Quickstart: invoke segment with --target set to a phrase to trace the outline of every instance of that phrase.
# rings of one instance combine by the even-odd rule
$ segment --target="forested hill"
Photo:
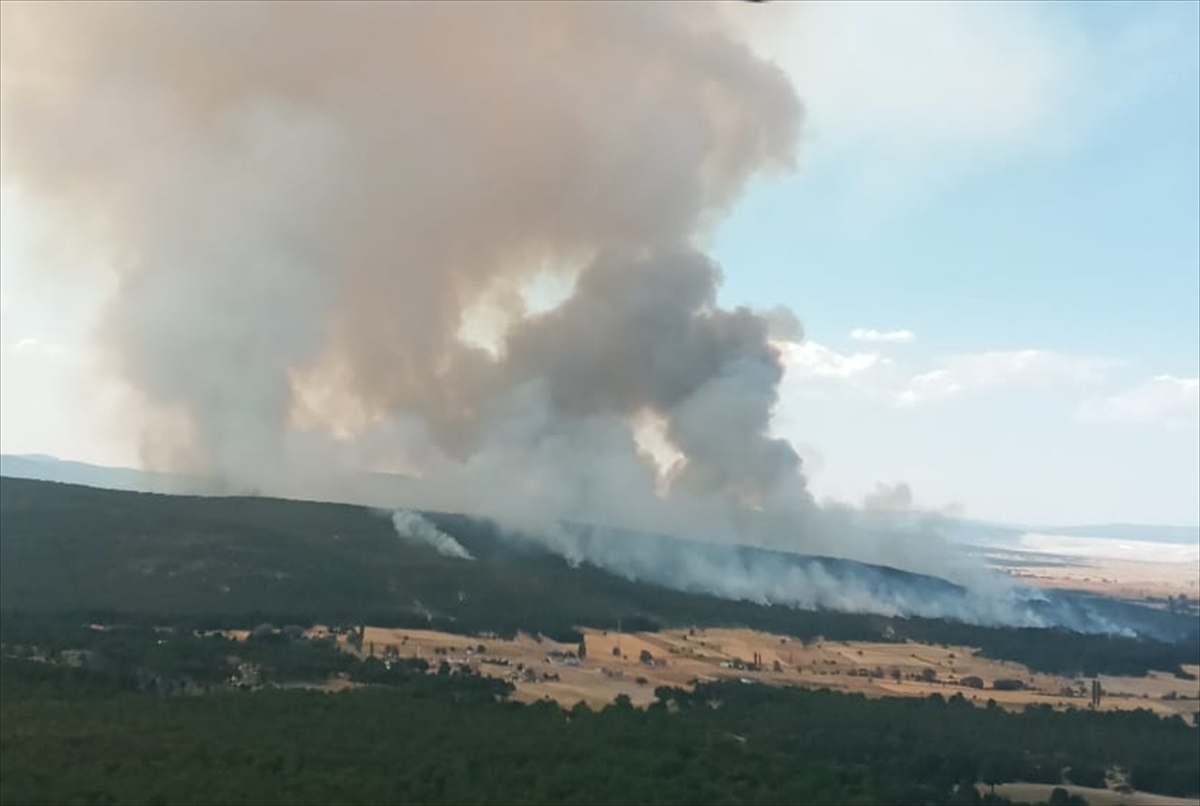
[[[399,540],[388,518],[364,507],[260,498],[210,498],[132,493],[5,477],[0,483],[0,612],[77,613],[101,620],[191,620],[198,626],[240,626],[259,621],[290,623],[338,622],[434,628],[469,633],[488,631],[509,635],[521,630],[573,641],[578,626],[654,629],[665,625],[744,626],[807,639],[820,635],[837,640],[912,639],[979,646],[987,654],[1023,662],[1035,669],[1068,673],[1141,673],[1149,669],[1173,670],[1200,657],[1198,640],[1170,643],[1054,631],[983,628],[945,622],[761,606],[633,582],[590,566],[572,567],[559,557],[527,546],[521,551],[500,539],[488,524],[458,516],[431,516],[479,559],[471,561],[448,557],[423,544]]]

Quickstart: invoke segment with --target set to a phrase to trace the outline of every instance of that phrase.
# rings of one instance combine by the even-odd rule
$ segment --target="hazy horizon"
[[[942,516],[946,521],[1002,528],[1016,533],[1024,531],[1027,536],[1038,537],[1041,531],[1052,537],[1077,537],[1110,541],[1128,541],[1129,537],[1110,537],[1099,534],[1092,535],[1082,534],[1083,530],[1092,529],[1099,531],[1119,529],[1186,530],[1200,532],[1200,523],[1158,522],[1151,521],[1134,523],[1121,522],[1105,523],[1019,523],[1003,521],[992,521],[966,517]],[[169,476],[173,474],[127,466],[102,464],[38,453],[23,454],[9,453],[0,453],[0,459],[28,460],[42,464],[83,466],[101,471],[113,471],[152,475],[156,473]],[[404,474],[365,470],[359,472],[369,475],[400,479],[405,478]],[[46,480],[59,480],[60,474],[49,473]],[[330,498],[330,502],[337,502],[337,496],[335,491]],[[1060,534],[1057,530],[1068,531],[1080,534]],[[373,507],[386,502],[372,502]],[[97,484],[106,489],[119,489]],[[1164,541],[1149,541],[1159,543]]]

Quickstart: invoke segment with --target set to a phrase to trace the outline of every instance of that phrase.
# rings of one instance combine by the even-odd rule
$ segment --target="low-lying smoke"
[[[1131,635],[1145,633],[1168,641],[1179,637],[1164,631],[1164,626],[1144,617],[1140,608],[1102,607],[1096,600],[1014,587],[987,575],[974,575],[966,587],[937,577],[897,573],[894,569],[856,562],[767,551],[744,546],[688,543],[669,538],[615,533],[610,530],[565,527],[560,533],[566,555],[578,562],[587,561],[632,580],[652,583],[690,592],[713,594],[729,599],[801,608],[874,613],[887,616],[947,619],[982,626],[1064,627],[1081,632]]]
[[[474,560],[472,554],[455,539],[440,530],[420,514],[405,510],[396,510],[391,513],[391,520],[398,536],[403,539],[417,541],[430,546],[440,554],[457,559]]]
[[[814,504],[796,450],[770,433],[783,366],[773,338],[800,338],[799,322],[788,310],[724,309],[716,304],[723,273],[701,245],[753,175],[793,167],[803,113],[786,74],[754,55],[729,15],[776,13],[772,7],[676,2],[402,2],[72,3],[4,2],[0,30],[0,131],[4,176],[57,225],[56,238],[90,259],[57,266],[64,283],[100,259],[118,280],[94,335],[107,369],[138,394],[128,416],[140,432],[146,466],[214,473],[233,487],[329,495],[329,471],[370,462],[410,474],[411,507],[477,511],[613,568],[643,561],[639,546],[579,548],[557,528],[563,520],[633,527],[726,544],[751,544],[867,560],[973,579],[977,571],[926,531],[917,537],[859,527],[847,513]],[[760,569],[698,569],[658,570],[681,585],[726,592],[773,586]],[[530,281],[548,275],[566,278],[571,294],[549,310],[525,300]],[[636,434],[648,422],[669,451],[653,453]],[[811,578],[788,586],[795,602],[813,601]]]

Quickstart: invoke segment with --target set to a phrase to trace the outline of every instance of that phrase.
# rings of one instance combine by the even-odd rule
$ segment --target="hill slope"
[[[150,621],[164,618],[243,626],[254,620],[311,623],[318,620],[509,634],[523,630],[574,641],[577,627],[652,629],[665,625],[746,626],[807,639],[819,635],[842,640],[905,638],[981,646],[1034,667],[1101,667],[1136,672],[1196,661],[1195,636],[1181,645],[1057,631],[981,628],[935,620],[807,610],[734,601],[633,581],[587,565],[576,567],[534,545],[503,541],[490,524],[461,516],[430,516],[479,559],[472,561],[445,556],[427,545],[397,538],[388,517],[361,507],[259,498],[205,498],[131,493],[7,478],[0,481],[0,610],[33,613],[84,613]],[[915,581],[910,574],[866,568],[894,585]],[[1155,613],[1161,623],[1185,635],[1191,623]],[[796,563],[830,561],[791,557]]]

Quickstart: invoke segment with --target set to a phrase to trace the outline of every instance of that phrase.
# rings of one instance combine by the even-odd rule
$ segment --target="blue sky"
[[[873,483],[908,482],[919,504],[962,507],[969,515],[1032,522],[1131,520],[1197,523],[1200,494],[1197,379],[1200,361],[1200,3],[826,5],[817,10],[803,54],[780,40],[772,54],[788,67],[809,107],[810,133],[797,175],[759,182],[716,236],[716,249],[726,268],[724,303],[792,306],[805,324],[809,349],[794,356],[781,410],[781,429],[807,451],[815,490],[852,501]],[[854,340],[854,329],[908,332],[891,342]],[[848,50],[859,60],[855,71],[844,67]]]
[[[797,172],[759,180],[712,236],[711,246],[726,269],[723,304],[792,307],[805,325],[806,340],[784,347],[788,364],[776,429],[801,447],[816,494],[858,503],[879,484],[907,483],[917,504],[983,518],[1042,524],[1123,521],[1200,524],[1200,3],[820,2],[809,5],[748,6],[739,12],[759,49],[791,74],[809,112]],[[121,394],[95,385],[78,350],[103,289],[86,286],[48,298],[31,272],[30,222],[13,193],[5,192],[2,214],[0,449],[119,464],[136,464],[136,449],[116,428]]]

